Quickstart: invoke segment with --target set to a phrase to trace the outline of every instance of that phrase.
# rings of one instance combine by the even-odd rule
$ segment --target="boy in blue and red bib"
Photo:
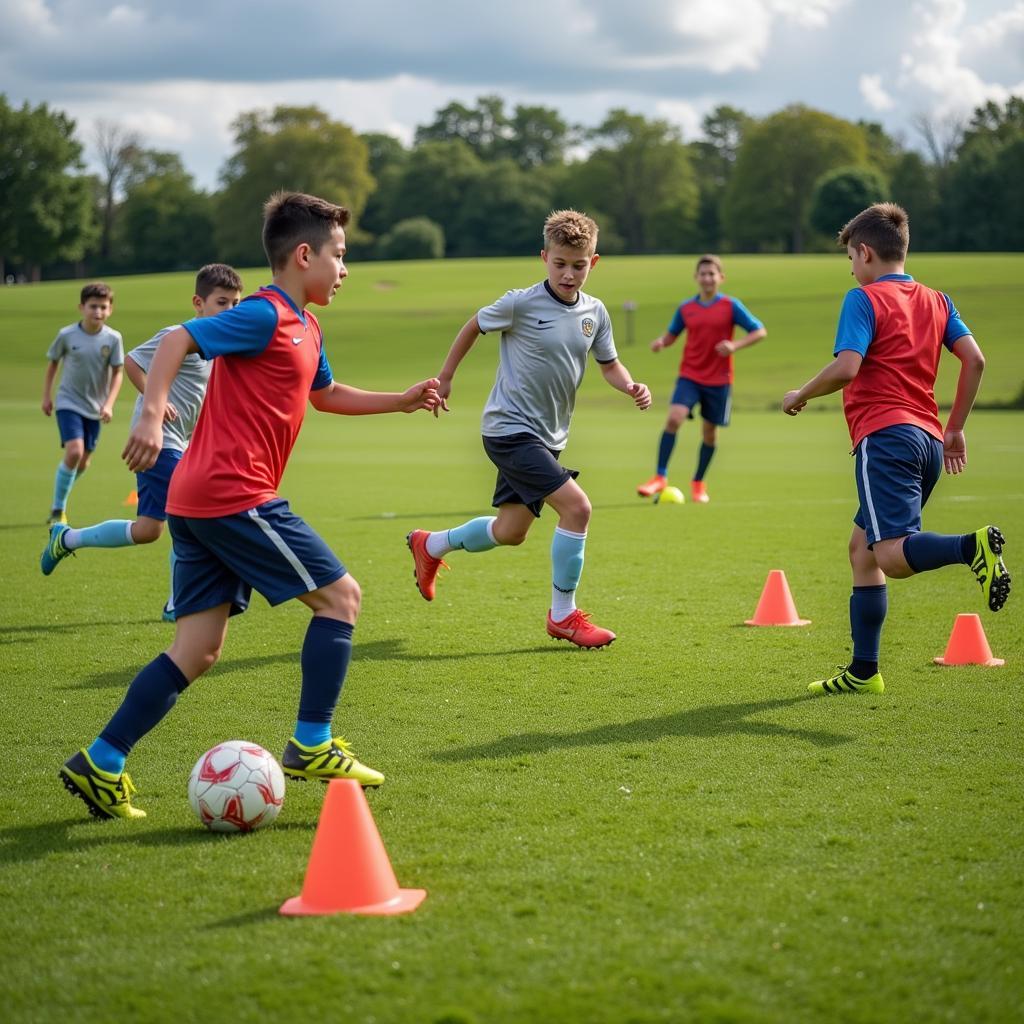
[[[782,409],[796,416],[810,400],[844,389],[844,409],[856,458],[856,480],[860,503],[848,549],[854,582],[849,605],[854,659],[837,675],[808,684],[811,694],[884,691],[879,665],[881,632],[887,610],[886,577],[899,579],[959,562],[971,566],[992,612],[1001,609],[1009,594],[1011,580],[1001,556],[1005,538],[994,525],[959,536],[921,532],[921,511],[942,471],[957,475],[967,465],[964,426],[980,386],[985,359],[949,297],[916,282],[903,271],[910,238],[907,212],[893,203],[879,203],[861,212],[841,230],[838,243],[845,246],[859,287],[848,292],[841,311],[832,361],[802,388],[785,394]],[[934,389],[942,348],[948,349],[961,363],[956,396],[944,430],[940,423]]]
[[[435,409],[438,380],[423,381],[400,393],[367,392],[334,381],[318,323],[306,304],[328,305],[348,273],[344,263],[347,209],[301,193],[278,193],[266,204],[263,239],[273,273],[273,283],[219,316],[193,320],[163,338],[148,372],[142,412],[123,452],[129,469],[142,472],[159,457],[168,389],[185,356],[192,351],[215,361],[206,396],[190,445],[172,477],[166,506],[176,557],[174,586],[177,621],[173,644],[135,676],[119,709],[91,746],[73,755],[60,770],[65,786],[99,818],[144,816],[131,802],[133,786],[123,766],[134,744],[164,717],[187,686],[218,660],[231,615],[245,611],[254,587],[274,606],[296,597],[313,611],[301,652],[302,685],[295,733],[286,746],[281,763],[288,777],[306,779],[351,778],[368,787],[382,784],[384,776],[357,761],[345,740],[331,737],[331,721],[347,670],[361,597],[359,586],[324,541],[276,493],[309,402],[321,412],[350,415]]]

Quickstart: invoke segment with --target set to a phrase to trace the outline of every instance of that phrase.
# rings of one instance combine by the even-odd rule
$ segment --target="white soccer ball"
[[[202,823],[213,832],[248,832],[268,825],[276,819],[283,804],[285,785],[283,773],[276,759],[258,744],[233,739],[217,745],[202,755],[193,768],[188,785],[189,802]]]

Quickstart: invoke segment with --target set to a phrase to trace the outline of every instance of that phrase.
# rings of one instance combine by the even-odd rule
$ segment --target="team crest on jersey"
[[[105,345],[101,347],[101,355],[105,358],[109,356],[111,351],[111,346]]]
[[[595,321],[589,317],[585,317],[581,322],[582,331],[585,337],[589,338],[593,335],[595,327]]]

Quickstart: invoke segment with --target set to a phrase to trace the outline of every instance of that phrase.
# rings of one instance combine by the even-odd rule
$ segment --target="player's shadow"
[[[109,626],[117,627],[153,624],[152,617],[138,620],[122,619],[111,621],[52,622],[14,626],[5,626],[0,629],[0,645],[26,643],[34,643],[38,640],[53,636],[55,634],[90,633],[97,628]]]
[[[702,739],[727,735],[747,735],[770,739],[782,738],[807,742],[820,747],[834,747],[850,742],[852,737],[822,730],[788,726],[777,722],[759,721],[753,716],[807,702],[805,697],[784,698],[691,708],[664,715],[605,725],[582,731],[542,732],[522,733],[487,742],[432,754],[435,760],[451,762],[516,757],[555,750],[611,744],[652,742],[665,737],[690,737]]]

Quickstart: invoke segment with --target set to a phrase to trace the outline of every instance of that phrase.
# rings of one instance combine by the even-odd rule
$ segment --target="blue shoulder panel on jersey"
[[[204,358],[209,359],[224,355],[256,355],[265,350],[277,328],[277,311],[269,300],[258,296],[249,296],[235,307],[211,317],[194,318],[183,325],[192,337]]]
[[[315,391],[320,390],[330,385],[333,381],[333,374],[326,353],[325,349],[322,345],[321,349],[317,371],[309,391]]]
[[[972,334],[970,330],[961,318],[949,295],[943,292],[949,311],[949,315],[943,341],[947,348],[951,350],[955,342],[960,338]]]
[[[764,326],[762,322],[752,315],[742,302],[734,297],[730,297],[733,310],[733,323],[739,326],[745,331],[749,333],[760,329]]]
[[[840,314],[833,354],[835,355],[844,350],[854,350],[863,357],[874,337],[876,325],[874,311],[870,301],[863,289],[858,287],[850,290],[844,299]]]

